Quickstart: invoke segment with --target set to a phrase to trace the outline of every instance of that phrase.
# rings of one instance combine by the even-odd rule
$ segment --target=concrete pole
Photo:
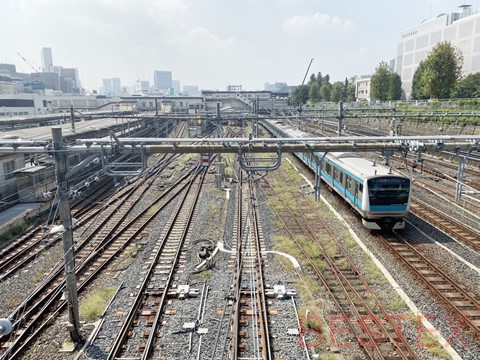
[[[73,245],[72,223],[69,199],[68,179],[66,179],[67,165],[67,160],[66,153],[62,152],[63,148],[62,128],[52,128],[53,147],[55,151],[56,171],[58,184],[59,200],[59,214],[61,222],[65,229],[62,235],[64,252],[64,264],[66,276],[66,294],[68,306],[69,320],[68,328],[72,341],[79,342],[82,340],[79,330],[79,320],[78,303],[77,286],[75,270],[74,243]]]
[[[222,180],[224,172],[224,165],[223,167],[221,166],[222,162],[222,157],[220,152],[217,157],[217,167],[216,182],[216,186],[219,190],[220,189],[222,184],[221,180]],[[220,103],[218,101],[216,109],[217,113],[216,126],[216,135],[219,139],[221,136],[221,130],[220,126],[221,126],[220,104]]]
[[[457,181],[456,186],[455,199],[456,201],[460,201],[462,196],[462,187],[464,179],[464,172],[465,168],[466,160],[469,154],[467,152],[467,155],[463,157],[464,156],[459,155],[459,164],[457,174]]]
[[[343,103],[341,100],[339,103],[339,107],[338,124],[338,132],[337,136],[341,136],[343,128]]]
[[[75,132],[75,125],[74,108],[72,104],[70,107],[70,113],[71,129],[74,134]]]

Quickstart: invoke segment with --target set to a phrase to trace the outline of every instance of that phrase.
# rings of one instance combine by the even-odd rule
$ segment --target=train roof
[[[353,174],[361,178],[369,178],[377,176],[404,176],[392,173],[391,168],[372,160],[366,159],[359,154],[354,152],[333,152],[327,153],[326,157],[333,160],[341,166]],[[299,138],[306,137],[311,137],[312,135],[301,130],[283,121],[269,121],[274,125],[286,132],[291,137]]]
[[[331,159],[335,159],[336,164],[337,163],[347,170],[358,176],[362,178],[368,178],[378,176],[389,176],[394,175],[391,169],[383,164],[379,164],[375,161],[363,158],[363,157],[356,153],[346,153],[334,152],[326,155]]]

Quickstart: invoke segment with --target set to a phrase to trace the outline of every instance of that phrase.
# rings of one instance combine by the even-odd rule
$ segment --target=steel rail
[[[416,215],[429,223],[449,236],[450,236],[480,254],[480,232],[459,221],[419,199],[414,197],[411,204],[410,211]]]
[[[353,301],[354,298],[360,303],[362,308],[366,311],[368,320],[371,320],[377,327],[381,331],[382,337],[388,341],[396,351],[398,356],[403,359],[413,359],[418,358],[413,350],[405,339],[396,332],[397,323],[394,323],[386,310],[377,299],[374,293],[361,273],[353,264],[352,260],[343,247],[337,240],[335,236],[324,222],[319,219],[317,223],[332,237],[340,250],[340,253],[348,262],[349,273],[353,274],[360,282],[365,291],[372,295],[383,316],[383,320],[389,325],[392,331],[388,331],[379,318],[370,308],[356,288],[343,272],[333,259],[328,255],[326,250],[322,244],[318,241],[318,231],[311,228],[309,222],[301,211],[295,213],[292,208],[282,200],[285,205],[287,218],[294,219],[300,231],[308,235],[322,249],[323,257],[331,269],[332,275],[341,289],[344,299],[348,300],[348,311],[354,313],[355,322],[360,325],[358,330],[352,318],[347,313],[341,302],[342,296],[338,297],[333,291],[326,278],[313,264],[313,260],[310,256],[297,241],[291,227],[287,225],[282,215],[276,210],[277,215],[294,242],[296,242],[299,249],[311,263],[315,273],[330,294],[352,332],[355,336],[360,347],[364,353],[369,358],[388,358],[388,355],[384,355],[380,349],[378,341],[373,335],[365,319],[365,315],[360,314],[358,308],[360,306]],[[272,190],[278,194],[273,186],[269,185]],[[300,217],[305,221],[301,222],[296,217]],[[298,199],[294,199],[299,208]],[[390,333],[395,332],[394,336]],[[368,340],[366,343],[364,337]],[[353,292],[354,296],[350,295]]]
[[[263,359],[271,360],[274,358],[271,343],[271,338],[268,323],[268,313],[267,304],[268,302],[265,296],[265,288],[263,268],[264,266],[263,255],[261,251],[260,235],[259,210],[256,205],[256,198],[254,190],[255,186],[251,177],[249,179],[250,201],[250,207],[252,210],[252,217],[254,236],[254,240],[256,243],[254,247],[256,250],[256,261],[257,265],[255,268],[257,280],[258,284],[254,290],[258,297],[258,305],[261,311],[260,318],[261,338],[263,343],[262,350]]]
[[[395,232],[388,234],[377,234],[377,238],[381,239],[381,243],[383,244],[408,266],[410,270],[418,276],[426,286],[430,289],[457,314],[463,324],[464,322],[474,333],[474,337],[480,336],[480,302],[476,299],[466,290],[418,250]]]
[[[156,203],[149,206],[141,213],[128,223],[115,235],[108,238],[107,241],[103,241],[96,248],[76,270],[77,274],[87,270],[90,263],[106,251],[109,245],[115,243],[123,232],[133,226],[142,218],[142,214],[148,212],[148,209]],[[46,311],[45,302],[49,303],[58,298],[52,299],[52,295],[60,293],[64,287],[64,279],[48,292],[48,294],[32,306],[23,316],[33,318],[33,322],[27,325],[31,327],[41,318],[41,314]],[[99,265],[95,265],[96,270],[89,272],[90,275],[83,280],[79,279],[79,291],[107,264],[121,251],[132,238],[137,235],[152,221],[153,217],[149,216],[141,226],[118,247],[114,252]],[[46,287],[60,275],[63,269],[63,264],[59,264],[33,293],[31,293],[21,306],[19,306],[15,312],[8,317],[14,318],[23,310],[26,305],[38,296],[43,291],[45,291]],[[22,332],[11,345],[7,351],[0,358],[3,360],[6,354],[10,353],[15,346],[19,348],[10,356],[14,357],[23,352],[28,344],[44,327],[48,325],[48,320],[35,329],[33,334],[21,344],[20,343],[26,335],[26,331]],[[38,307],[42,307],[41,312],[32,317],[33,313]],[[168,200],[167,204],[178,195],[173,193],[173,197]],[[166,204],[160,206],[157,211],[162,211]],[[58,312],[61,307],[65,306],[65,302],[59,305]],[[165,193],[156,200],[161,201]],[[184,186],[177,182],[172,188],[179,185]],[[14,321],[14,325],[17,325],[20,320]]]

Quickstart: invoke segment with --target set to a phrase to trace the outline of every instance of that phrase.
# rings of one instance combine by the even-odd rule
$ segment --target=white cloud
[[[289,18],[285,19],[283,23],[283,27],[284,31],[289,32],[300,32],[320,30],[329,29],[335,30],[339,30],[345,32],[349,32],[355,30],[355,23],[352,21],[347,19],[343,19],[339,17],[326,14],[318,13],[318,12],[311,16],[296,16]]]

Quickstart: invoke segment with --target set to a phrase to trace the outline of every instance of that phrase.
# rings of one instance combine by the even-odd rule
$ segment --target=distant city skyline
[[[230,84],[239,84],[246,90],[262,90],[266,82],[300,85],[310,59],[314,58],[309,75],[319,72],[330,75],[331,81],[342,81],[348,76],[372,74],[381,61],[388,62],[396,56],[396,46],[402,32],[442,13],[455,12],[465,1],[453,0],[403,0],[401,5],[386,1],[374,0],[366,2],[351,1],[323,2],[316,0],[284,0],[229,2],[218,0],[168,0],[146,1],[69,0],[68,8],[62,0],[34,1],[2,0],[2,28],[4,32],[0,49],[0,63],[15,64],[19,72],[31,73],[32,69],[16,54],[21,53],[30,63],[41,64],[40,52],[43,47],[52,49],[54,65],[59,64],[67,68],[77,68],[81,82],[86,90],[99,89],[104,78],[119,77],[123,85],[131,88],[138,79],[153,83],[153,71],[158,70],[172,71],[174,78],[184,84],[193,84],[204,90],[224,90]],[[477,10],[480,0],[468,1]]]

